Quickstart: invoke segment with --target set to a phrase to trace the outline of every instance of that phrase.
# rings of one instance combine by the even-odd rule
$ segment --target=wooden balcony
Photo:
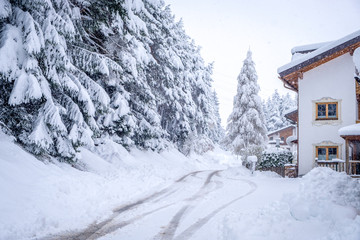
[[[345,172],[346,170],[346,163],[345,161],[340,159],[326,160],[320,160],[316,159],[315,162],[317,167],[327,167],[333,169],[334,171],[341,172]]]
[[[360,160],[349,160],[348,168],[345,159],[344,161],[340,159],[326,160],[319,160],[315,159],[316,165],[316,167],[327,167],[333,169],[334,171],[341,172],[345,172],[352,177],[356,178],[360,178]]]

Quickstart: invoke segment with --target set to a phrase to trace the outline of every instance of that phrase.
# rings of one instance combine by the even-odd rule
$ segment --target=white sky
[[[188,35],[195,40],[196,44],[202,47],[201,53],[206,62],[214,62],[213,86],[218,94],[220,105],[220,113],[222,120],[222,125],[225,126],[227,118],[232,110],[233,98],[236,94],[237,78],[250,45],[258,74],[258,82],[261,89],[260,96],[266,100],[277,88],[282,95],[288,92],[283,86],[277,75],[277,68],[289,62],[291,58],[291,47],[302,45],[335,40],[360,29],[360,0],[354,0],[221,0],[165,0],[166,4],[170,4],[171,8],[177,19],[183,19],[185,29]]]

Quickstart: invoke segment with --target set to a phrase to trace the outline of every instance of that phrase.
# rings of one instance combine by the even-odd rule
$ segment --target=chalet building
[[[293,140],[293,136],[296,136],[296,128],[294,125],[290,125],[283,128],[268,133],[268,140],[269,138],[268,145],[272,147],[276,145],[277,141],[278,140],[281,148],[286,149],[291,151],[295,150],[291,147],[293,147],[293,144],[289,140]]]
[[[298,147],[297,154],[299,175],[304,175],[316,166],[326,166],[338,171],[344,171],[355,177],[360,176],[360,131],[350,131],[350,134],[344,135],[344,129],[354,129],[354,126],[347,127],[360,122],[359,116],[360,86],[354,75],[358,75],[353,59],[353,54],[360,45],[360,30],[335,41],[292,48],[292,61],[278,69],[279,78],[283,81],[284,87],[298,93],[298,109],[287,114],[287,118],[297,123],[297,135]]]

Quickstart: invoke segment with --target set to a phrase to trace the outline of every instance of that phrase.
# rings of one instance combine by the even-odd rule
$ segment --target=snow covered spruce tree
[[[274,131],[280,129],[289,125],[289,123],[286,119],[284,115],[288,110],[296,107],[296,101],[291,97],[289,93],[285,95],[280,96],[280,95],[276,89],[275,91],[269,99],[263,104],[265,118],[266,120],[266,126],[268,131]]]
[[[257,155],[261,154],[261,149],[267,140],[265,124],[263,113],[261,100],[258,95],[259,89],[257,82],[257,76],[255,68],[255,64],[252,59],[252,54],[250,50],[248,50],[246,59],[245,59],[240,73],[238,77],[237,93],[233,102],[233,110],[228,119],[226,132],[226,136],[224,141],[225,145],[231,146],[230,147],[236,155],[242,155],[245,160],[248,155]]]
[[[84,145],[90,148],[108,138],[127,147],[135,145],[140,148],[158,150],[164,148],[170,139],[180,150],[191,136],[202,136],[214,140],[218,129],[216,114],[217,108],[211,96],[211,66],[205,66],[198,49],[184,32],[181,22],[176,23],[169,8],[162,1],[137,0],[131,1],[63,0],[10,1],[1,0],[0,19],[0,120],[27,149],[35,154],[55,156],[68,161],[76,160],[77,148]]]
[[[158,111],[161,117],[161,126],[168,134],[170,140],[175,143],[182,152],[187,153],[189,152],[188,146],[193,145],[194,141],[206,139],[210,141],[217,141],[216,137],[219,130],[217,123],[216,112],[218,108],[212,97],[211,82],[212,65],[206,66],[200,55],[199,49],[186,34],[181,21],[176,23],[169,7],[157,6],[151,5],[148,1],[144,4],[154,17],[150,22],[148,29],[152,41],[150,47],[152,55],[155,60],[149,63],[147,79],[157,99]]]

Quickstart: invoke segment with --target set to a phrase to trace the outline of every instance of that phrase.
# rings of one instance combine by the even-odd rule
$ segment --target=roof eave
[[[349,52],[352,56],[353,51],[358,47],[360,47],[360,36],[357,36],[339,45],[333,47],[326,51],[320,53],[311,58],[305,60],[299,63],[280,72],[279,73],[279,78],[297,92],[297,86],[298,78],[302,78],[303,73],[312,69],[333,59]]]

